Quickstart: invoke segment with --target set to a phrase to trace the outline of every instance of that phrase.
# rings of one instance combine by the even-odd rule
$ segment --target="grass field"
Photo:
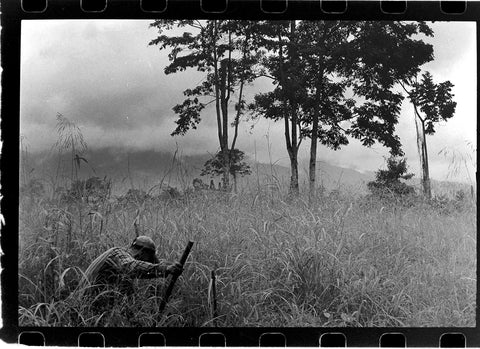
[[[290,200],[284,191],[253,185],[237,194],[214,191],[193,192],[173,198],[159,197],[146,200],[108,198],[91,203],[80,200],[69,202],[29,195],[21,196],[19,246],[19,324],[23,326],[342,326],[436,326],[475,326],[476,288],[476,204],[466,199],[460,206],[451,201],[441,205],[431,205],[418,200],[405,204],[337,193],[318,195],[311,205],[304,195]],[[74,290],[83,272],[95,257],[112,246],[128,246],[134,238],[133,222],[138,209],[140,213],[139,227],[142,234],[149,235],[156,241],[159,258],[171,261],[178,260],[189,239],[195,241],[191,254],[164,313],[159,315],[157,309],[166,288],[164,279],[136,281],[137,292],[134,299],[118,298],[117,304],[108,311],[98,314],[89,302],[68,295]],[[217,317],[213,317],[210,281],[211,269],[216,271]]]

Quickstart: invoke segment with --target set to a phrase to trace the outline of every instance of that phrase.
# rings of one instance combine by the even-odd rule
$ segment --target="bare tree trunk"
[[[328,35],[324,25],[323,27],[323,32],[318,33],[320,39],[318,40],[321,44],[320,49],[322,53],[319,59],[321,61],[318,73],[319,76],[315,83],[316,87],[315,95],[316,105],[314,109],[314,113],[312,119],[312,125],[311,144],[310,155],[309,178],[309,200],[310,206],[313,202],[313,198],[316,197],[316,165],[318,134],[318,129],[321,110],[320,109],[320,104],[324,95],[323,91],[324,85],[323,77],[325,73],[325,68],[323,63],[324,59],[323,52],[327,51],[323,44],[327,35]]]
[[[291,146],[289,151],[288,151],[290,159],[291,167],[291,175],[290,190],[290,194],[297,196],[299,195],[298,166],[298,151],[299,145],[297,142],[297,117],[292,115],[291,126],[292,130],[291,131],[292,135],[291,140]]]
[[[290,190],[290,194],[296,196],[300,195],[299,194],[299,190],[298,173],[298,160],[296,155],[290,158],[291,166],[291,175]]]
[[[309,180],[309,203],[312,204],[313,203],[313,199],[316,195],[316,161],[317,153],[318,131],[319,122],[320,116],[320,112],[318,103],[321,101],[323,93],[323,81],[321,80],[317,82],[315,97],[316,97],[317,105],[314,110],[312,121],[311,147],[310,152]],[[324,69],[321,69],[321,75],[320,79],[324,79],[323,78]]]
[[[290,82],[287,88],[290,96],[289,100],[290,110],[291,129],[290,150],[289,152],[291,165],[291,173],[290,194],[297,196],[299,195],[298,168],[298,154],[299,144],[297,130],[298,119],[297,112],[297,104],[295,100],[295,88]],[[296,23],[294,19],[293,21],[290,21],[290,40],[289,45],[290,45],[288,53],[291,61],[294,65],[297,59],[297,54],[296,50],[293,46],[296,40]],[[293,76],[289,76],[289,81],[293,80]]]
[[[429,176],[428,160],[427,145],[426,146],[425,129],[424,120],[420,116],[417,110],[415,105],[415,119],[417,135],[417,146],[419,154],[420,164],[421,169],[422,173],[422,182],[423,194],[427,199],[431,199],[431,188]]]
[[[297,141],[297,123],[296,108],[292,106],[291,127],[291,133],[292,133],[290,159],[291,161],[291,194],[298,196],[299,194],[298,170],[298,151],[299,145]]]
[[[427,144],[425,134],[425,129],[424,124],[422,124],[423,138],[423,153],[424,159],[423,170],[424,192],[425,192],[428,199],[431,199],[432,195],[431,190],[431,183],[429,175],[429,166],[428,157]]]
[[[298,150],[300,143],[297,134],[298,118],[296,114],[296,104],[294,100],[294,95],[295,91],[292,91],[293,87],[290,82],[288,84],[285,74],[285,68],[283,62],[284,56],[282,36],[279,31],[278,36],[279,62],[280,74],[280,84],[287,92],[288,97],[285,104],[286,106],[284,113],[285,137],[287,151],[289,155],[291,167],[290,192],[291,195],[298,196],[299,192],[298,173]],[[294,40],[295,34],[295,21],[290,21],[290,41]],[[291,55],[290,59],[294,61],[295,59],[291,53],[295,51],[290,47],[289,54]]]
[[[290,194],[296,196],[299,194],[298,171],[298,147],[296,143],[292,142],[290,136],[290,128],[288,115],[286,115],[284,120],[285,122],[285,134],[287,146],[287,151],[289,156],[290,162],[291,171],[290,186]],[[296,126],[292,122],[292,128],[296,128]]]
[[[220,74],[218,66],[218,59],[216,47],[212,47],[213,54],[214,72],[215,82],[214,86],[215,90],[215,102],[217,125],[217,131],[220,148],[223,149],[223,128],[222,123],[221,100],[221,94],[220,81],[219,76]],[[214,21],[212,29],[212,36],[215,38],[214,41],[216,40],[217,32],[216,21]]]
[[[228,59],[221,60],[220,73],[220,88],[221,108],[223,128],[222,134],[221,149],[223,157],[223,177],[225,188],[230,191],[230,154],[228,146],[228,96],[227,77]]]
[[[316,195],[316,162],[317,152],[318,130],[318,114],[316,111],[313,116],[312,125],[311,143],[310,152],[309,175],[309,203],[312,204],[314,199]]]
[[[295,196],[299,196],[298,169],[298,151],[299,145],[297,130],[298,119],[297,112],[297,105],[295,95],[295,87],[290,85],[290,89],[289,93],[291,94],[290,102],[291,106],[291,131],[292,137],[291,141],[292,145],[292,155],[291,165],[292,169],[291,186],[291,191]],[[291,47],[289,50],[289,54],[291,58],[293,64],[295,65],[298,58],[296,48],[293,48],[293,46],[296,41],[296,21],[292,20],[290,23],[290,43]],[[290,77],[291,79],[294,77]]]
[[[219,62],[220,58],[217,53],[217,48],[215,44],[212,48],[214,65],[215,87],[215,102],[217,122],[217,130],[220,147],[223,157],[223,184],[225,188],[229,187],[229,166],[228,137],[228,99],[226,89],[227,91],[227,71],[226,71],[228,63],[226,58]],[[215,39],[212,41],[216,42],[218,31],[218,23],[214,21],[212,29],[212,35]],[[218,63],[220,63],[220,67],[218,67]]]

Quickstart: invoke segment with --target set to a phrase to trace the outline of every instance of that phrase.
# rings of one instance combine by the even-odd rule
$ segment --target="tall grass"
[[[19,273],[19,323],[24,326],[213,326],[375,326],[475,326],[476,286],[476,206],[469,202],[461,207],[442,209],[416,200],[409,204],[379,201],[337,192],[331,195],[318,194],[313,204],[307,204],[307,194],[296,199],[289,198],[279,182],[275,188],[256,183],[236,194],[212,191],[188,193],[176,198],[155,197],[142,201],[109,198],[93,204],[83,201],[68,203],[46,198],[21,198]],[[164,313],[159,316],[157,310],[166,287],[165,280],[137,280],[135,297],[128,299],[119,294],[115,306],[99,314],[91,305],[91,300],[76,299],[74,290],[84,270],[95,257],[112,246],[128,246],[134,237],[133,224],[138,209],[140,231],[156,240],[159,257],[169,261],[178,260],[188,240],[195,240],[195,245]],[[208,293],[211,270],[216,270],[217,317],[213,320]]]

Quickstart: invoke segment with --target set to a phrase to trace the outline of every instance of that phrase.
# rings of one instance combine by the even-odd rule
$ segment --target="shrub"
[[[376,179],[367,184],[368,188],[373,195],[381,198],[392,197],[402,197],[414,195],[415,191],[413,187],[401,181],[401,179],[408,180],[412,178],[413,174],[407,172],[407,168],[406,159],[398,159],[394,157],[390,157],[387,161],[387,170],[379,170],[375,173]]]
[[[142,203],[146,201],[151,199],[151,196],[143,190],[137,189],[129,189],[125,195],[123,197],[119,198],[119,201],[124,202],[133,202]]]
[[[63,201],[68,202],[74,202],[80,200],[85,199],[89,202],[93,201],[104,200],[110,196],[111,188],[111,181],[106,178],[105,176],[102,180],[98,177],[91,177],[86,180],[77,180],[73,181],[70,188],[64,193],[62,197]]]

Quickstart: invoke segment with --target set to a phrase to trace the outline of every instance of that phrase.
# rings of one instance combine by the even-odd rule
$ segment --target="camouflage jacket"
[[[138,260],[134,258],[124,248],[113,247],[103,253],[92,262],[85,272],[84,276],[80,284],[80,289],[91,286],[104,285],[108,284],[112,285],[126,282],[131,284],[131,280],[135,278],[146,278],[165,277],[167,265],[163,263],[154,264]]]

